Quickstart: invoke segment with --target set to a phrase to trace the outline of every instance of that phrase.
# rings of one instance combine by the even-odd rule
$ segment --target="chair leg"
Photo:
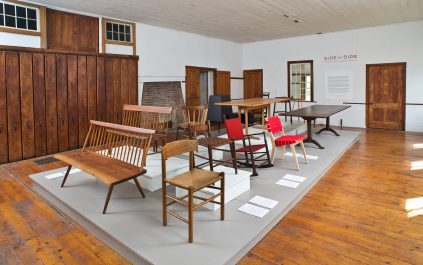
[[[235,170],[235,174],[237,174],[238,173],[237,168],[236,154],[235,150],[235,146],[234,142],[231,142],[230,145],[231,155],[233,163],[234,168]]]
[[[167,226],[167,203],[166,194],[167,192],[166,187],[166,183],[164,180],[162,183],[162,206],[163,210],[162,215],[162,221],[164,226]]]
[[[271,163],[273,164],[274,163],[275,155],[275,150],[276,150],[275,146],[273,146],[271,156]]]
[[[207,148],[208,148],[209,164],[210,171],[213,171],[213,160],[212,153],[213,155],[212,149],[209,145]]]
[[[72,165],[69,165],[67,169],[66,173],[62,182],[61,187],[63,187],[67,179],[69,174],[72,167]]]
[[[114,185],[111,185],[109,188],[107,196],[104,207],[103,212],[104,215],[106,212],[107,206],[108,208],[109,200],[110,200]]]
[[[179,127],[177,127],[176,138],[176,140],[178,140],[179,132]]]
[[[134,181],[143,198],[145,198],[145,195],[139,182],[136,177],[135,179],[134,177]]]
[[[188,192],[189,193],[188,200],[188,227],[189,225],[188,234],[189,240],[188,238],[189,243],[192,243],[193,241],[193,190],[191,187]]]
[[[281,153],[282,151],[281,156],[281,160],[283,160],[285,152],[286,152],[286,146],[284,145],[283,144],[282,149]]]
[[[300,143],[303,154],[304,155],[305,163],[308,164],[308,160],[304,145],[303,141],[300,142]]]
[[[300,170],[298,162],[297,155],[295,150],[295,146],[296,145],[292,144],[290,146],[294,159],[296,163],[297,168],[298,172]]]
[[[255,164],[254,157],[253,153],[251,149],[251,145],[250,148],[250,152],[251,160],[252,164],[253,172],[251,176],[258,176],[258,174],[256,170],[256,166]]]
[[[220,217],[222,221],[224,220],[225,204],[225,195],[224,197],[225,191],[225,176],[223,171],[222,173],[221,185],[221,202]]]

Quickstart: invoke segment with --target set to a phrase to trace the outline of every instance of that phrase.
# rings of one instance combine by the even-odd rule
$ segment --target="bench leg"
[[[134,177],[134,181],[143,198],[145,198],[145,195],[139,182],[136,177],[135,179]]]
[[[106,200],[103,211],[103,213],[104,215],[108,206],[109,201],[113,190],[114,185],[111,185],[109,188],[109,189]]]
[[[69,165],[67,169],[66,173],[62,182],[61,187],[63,187],[66,181],[72,167],[72,165]]]

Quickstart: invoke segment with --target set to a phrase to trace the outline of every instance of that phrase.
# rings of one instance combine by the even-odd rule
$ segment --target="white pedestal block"
[[[143,188],[152,192],[158,190],[162,188],[162,168],[161,153],[152,154],[147,156],[146,163],[146,167],[147,173],[139,177],[139,179]],[[172,157],[167,160],[166,164],[167,178],[170,178],[174,176],[184,172],[188,170],[189,165],[188,160],[183,159],[175,157]]]
[[[238,168],[238,174],[236,174],[233,168],[222,166],[218,166],[214,168],[214,172],[225,172],[225,204],[226,204],[246,191],[250,190],[250,177],[251,173],[246,171],[240,170]],[[195,194],[201,197],[208,198],[220,192],[218,190],[206,188],[196,192]],[[212,210],[216,210],[220,208],[220,205],[212,203],[208,203],[202,207]],[[186,195],[187,191],[183,189],[176,187],[176,196],[178,197]],[[194,202],[197,204],[202,201],[194,199]],[[220,198],[219,197],[214,200],[219,202]],[[215,184],[219,187],[220,182]],[[205,169],[209,169],[206,166]]]

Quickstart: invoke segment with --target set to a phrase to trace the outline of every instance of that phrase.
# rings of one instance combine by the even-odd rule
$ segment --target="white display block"
[[[225,172],[225,204],[226,204],[250,189],[250,177],[251,173],[243,170],[238,170],[238,174],[235,174],[235,169],[223,166],[215,166],[213,172]],[[207,188],[203,189],[194,193],[199,196],[204,198],[208,198],[220,192],[219,190]],[[203,207],[210,210],[216,210],[220,208],[220,205],[212,203],[206,203]],[[186,195],[187,191],[183,189],[176,187],[176,196],[179,197]],[[198,204],[203,201],[194,199],[194,203]],[[220,198],[219,197],[214,200],[219,202]],[[220,181],[215,185],[219,187]],[[205,169],[209,169],[206,166]]]
[[[146,165],[145,169],[147,170],[146,174],[140,176],[139,179],[143,188],[152,192],[158,190],[162,188],[162,168],[161,153],[147,155],[146,161]],[[189,163],[188,160],[183,159],[175,157],[167,158],[166,165],[166,175],[168,179],[176,175],[184,172],[188,170]]]

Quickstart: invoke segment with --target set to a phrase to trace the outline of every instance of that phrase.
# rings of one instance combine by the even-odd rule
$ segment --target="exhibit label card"
[[[299,176],[290,174],[287,174],[282,177],[284,179],[293,181],[298,182],[302,182],[307,178]]]
[[[296,188],[301,184],[298,182],[292,181],[284,179],[281,179],[275,183],[278,185],[279,185],[291,188]]]
[[[267,198],[260,196],[257,195],[252,198],[249,202],[263,207],[271,209],[275,207],[279,202],[278,201]]]
[[[262,218],[269,212],[269,210],[261,207],[259,207],[249,203],[246,203],[238,209],[238,210],[243,212],[257,217]]]

